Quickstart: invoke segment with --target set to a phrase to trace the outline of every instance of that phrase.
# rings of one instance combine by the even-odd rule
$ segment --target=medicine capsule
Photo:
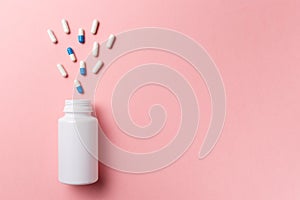
[[[91,31],[92,34],[96,34],[97,32],[98,27],[99,25],[99,21],[95,19],[94,19],[92,24]]]
[[[84,92],[82,87],[80,83],[76,78],[74,81],[74,85],[76,88],[78,92],[78,93],[83,94]]]
[[[111,34],[108,39],[106,45],[107,48],[110,49],[111,49],[115,41],[116,37],[112,34]]]
[[[82,44],[85,42],[84,30],[81,28],[79,28],[78,33],[78,39],[79,43],[83,43]]]
[[[72,48],[70,47],[67,48],[67,53],[69,54],[71,61],[76,62],[76,57]]]
[[[94,57],[97,57],[99,53],[99,43],[98,42],[94,42],[93,47],[92,53]]]
[[[86,65],[84,61],[80,61],[80,74],[82,75],[86,75]]]
[[[63,31],[67,34],[71,33],[70,32],[70,30],[67,20],[63,19],[61,21],[63,29]]]
[[[98,60],[95,66],[93,67],[92,72],[95,74],[97,74],[103,65],[104,64],[103,61],[99,60]]]
[[[48,29],[47,32],[49,36],[52,43],[57,43],[57,39],[55,35],[54,36],[54,32],[50,29]]]
[[[67,73],[62,64],[57,64],[57,67],[62,76],[66,78],[68,74]]]

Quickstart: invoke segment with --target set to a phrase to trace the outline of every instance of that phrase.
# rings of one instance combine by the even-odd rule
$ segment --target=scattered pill
[[[76,78],[74,81],[74,85],[76,88],[78,92],[78,93],[83,94],[84,92],[82,87],[80,83]]]
[[[70,32],[70,30],[67,20],[63,19],[61,21],[63,29],[63,31],[67,34],[71,33]]]
[[[78,39],[79,43],[83,43],[82,44],[85,42],[84,30],[81,28],[79,28],[78,33]]]
[[[94,42],[93,47],[92,53],[94,57],[97,57],[99,53],[99,43],[98,42]]]
[[[95,66],[93,67],[92,72],[95,74],[97,74],[103,65],[104,64],[103,61],[99,60],[98,60]]]
[[[69,48],[68,46],[67,51],[70,57],[71,61],[76,62],[76,60],[77,60],[73,50],[70,46]]]
[[[106,45],[107,48],[110,49],[111,49],[114,43],[116,37],[112,34],[111,34],[108,39]]]
[[[48,29],[47,31],[49,36],[52,43],[57,43],[57,39],[54,33],[51,29]]]
[[[57,64],[57,67],[62,76],[66,78],[67,77],[67,73],[62,64]]]
[[[84,61],[80,61],[80,74],[82,75],[86,75],[86,65]]]
[[[97,32],[98,27],[99,25],[99,21],[95,19],[94,19],[92,24],[91,31],[92,34],[96,34]]]

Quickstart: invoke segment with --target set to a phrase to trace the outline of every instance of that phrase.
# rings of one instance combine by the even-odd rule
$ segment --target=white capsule
[[[57,67],[59,71],[63,77],[67,77],[67,73],[62,64],[57,64]]]
[[[63,31],[67,34],[71,33],[70,32],[70,30],[67,20],[63,19],[61,21],[63,29]]]
[[[97,32],[98,27],[99,25],[99,21],[96,19],[94,19],[92,24],[91,31],[92,34],[96,34]]]
[[[97,57],[99,53],[99,43],[98,42],[94,42],[93,47],[92,53],[94,57]]]
[[[54,33],[51,29],[48,29],[47,31],[49,36],[52,43],[57,43],[57,39]]]
[[[111,49],[115,41],[116,37],[112,34],[111,34],[108,39],[106,45],[107,48],[110,49]]]
[[[99,60],[98,60],[95,66],[93,67],[92,72],[95,74],[97,74],[103,65],[104,64],[103,61]]]

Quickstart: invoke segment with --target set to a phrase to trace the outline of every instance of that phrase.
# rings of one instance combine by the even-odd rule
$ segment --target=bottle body
[[[66,184],[77,185],[84,185],[93,183],[98,180],[98,122],[96,118],[91,115],[91,108],[84,107],[80,109],[77,104],[82,107],[83,101],[87,104],[88,100],[71,100],[70,106],[66,102],[65,111],[65,116],[64,116],[58,120],[58,145],[59,181]]]

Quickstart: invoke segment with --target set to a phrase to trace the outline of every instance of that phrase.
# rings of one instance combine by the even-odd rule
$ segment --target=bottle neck
[[[65,112],[65,115],[69,117],[74,117],[74,116],[78,117],[82,117],[91,116],[91,112]]]
[[[66,114],[69,113],[73,115],[76,114],[76,116],[80,114],[91,115],[91,112],[93,112],[90,100],[84,99],[73,99],[71,100],[66,100],[65,103],[64,111]]]

